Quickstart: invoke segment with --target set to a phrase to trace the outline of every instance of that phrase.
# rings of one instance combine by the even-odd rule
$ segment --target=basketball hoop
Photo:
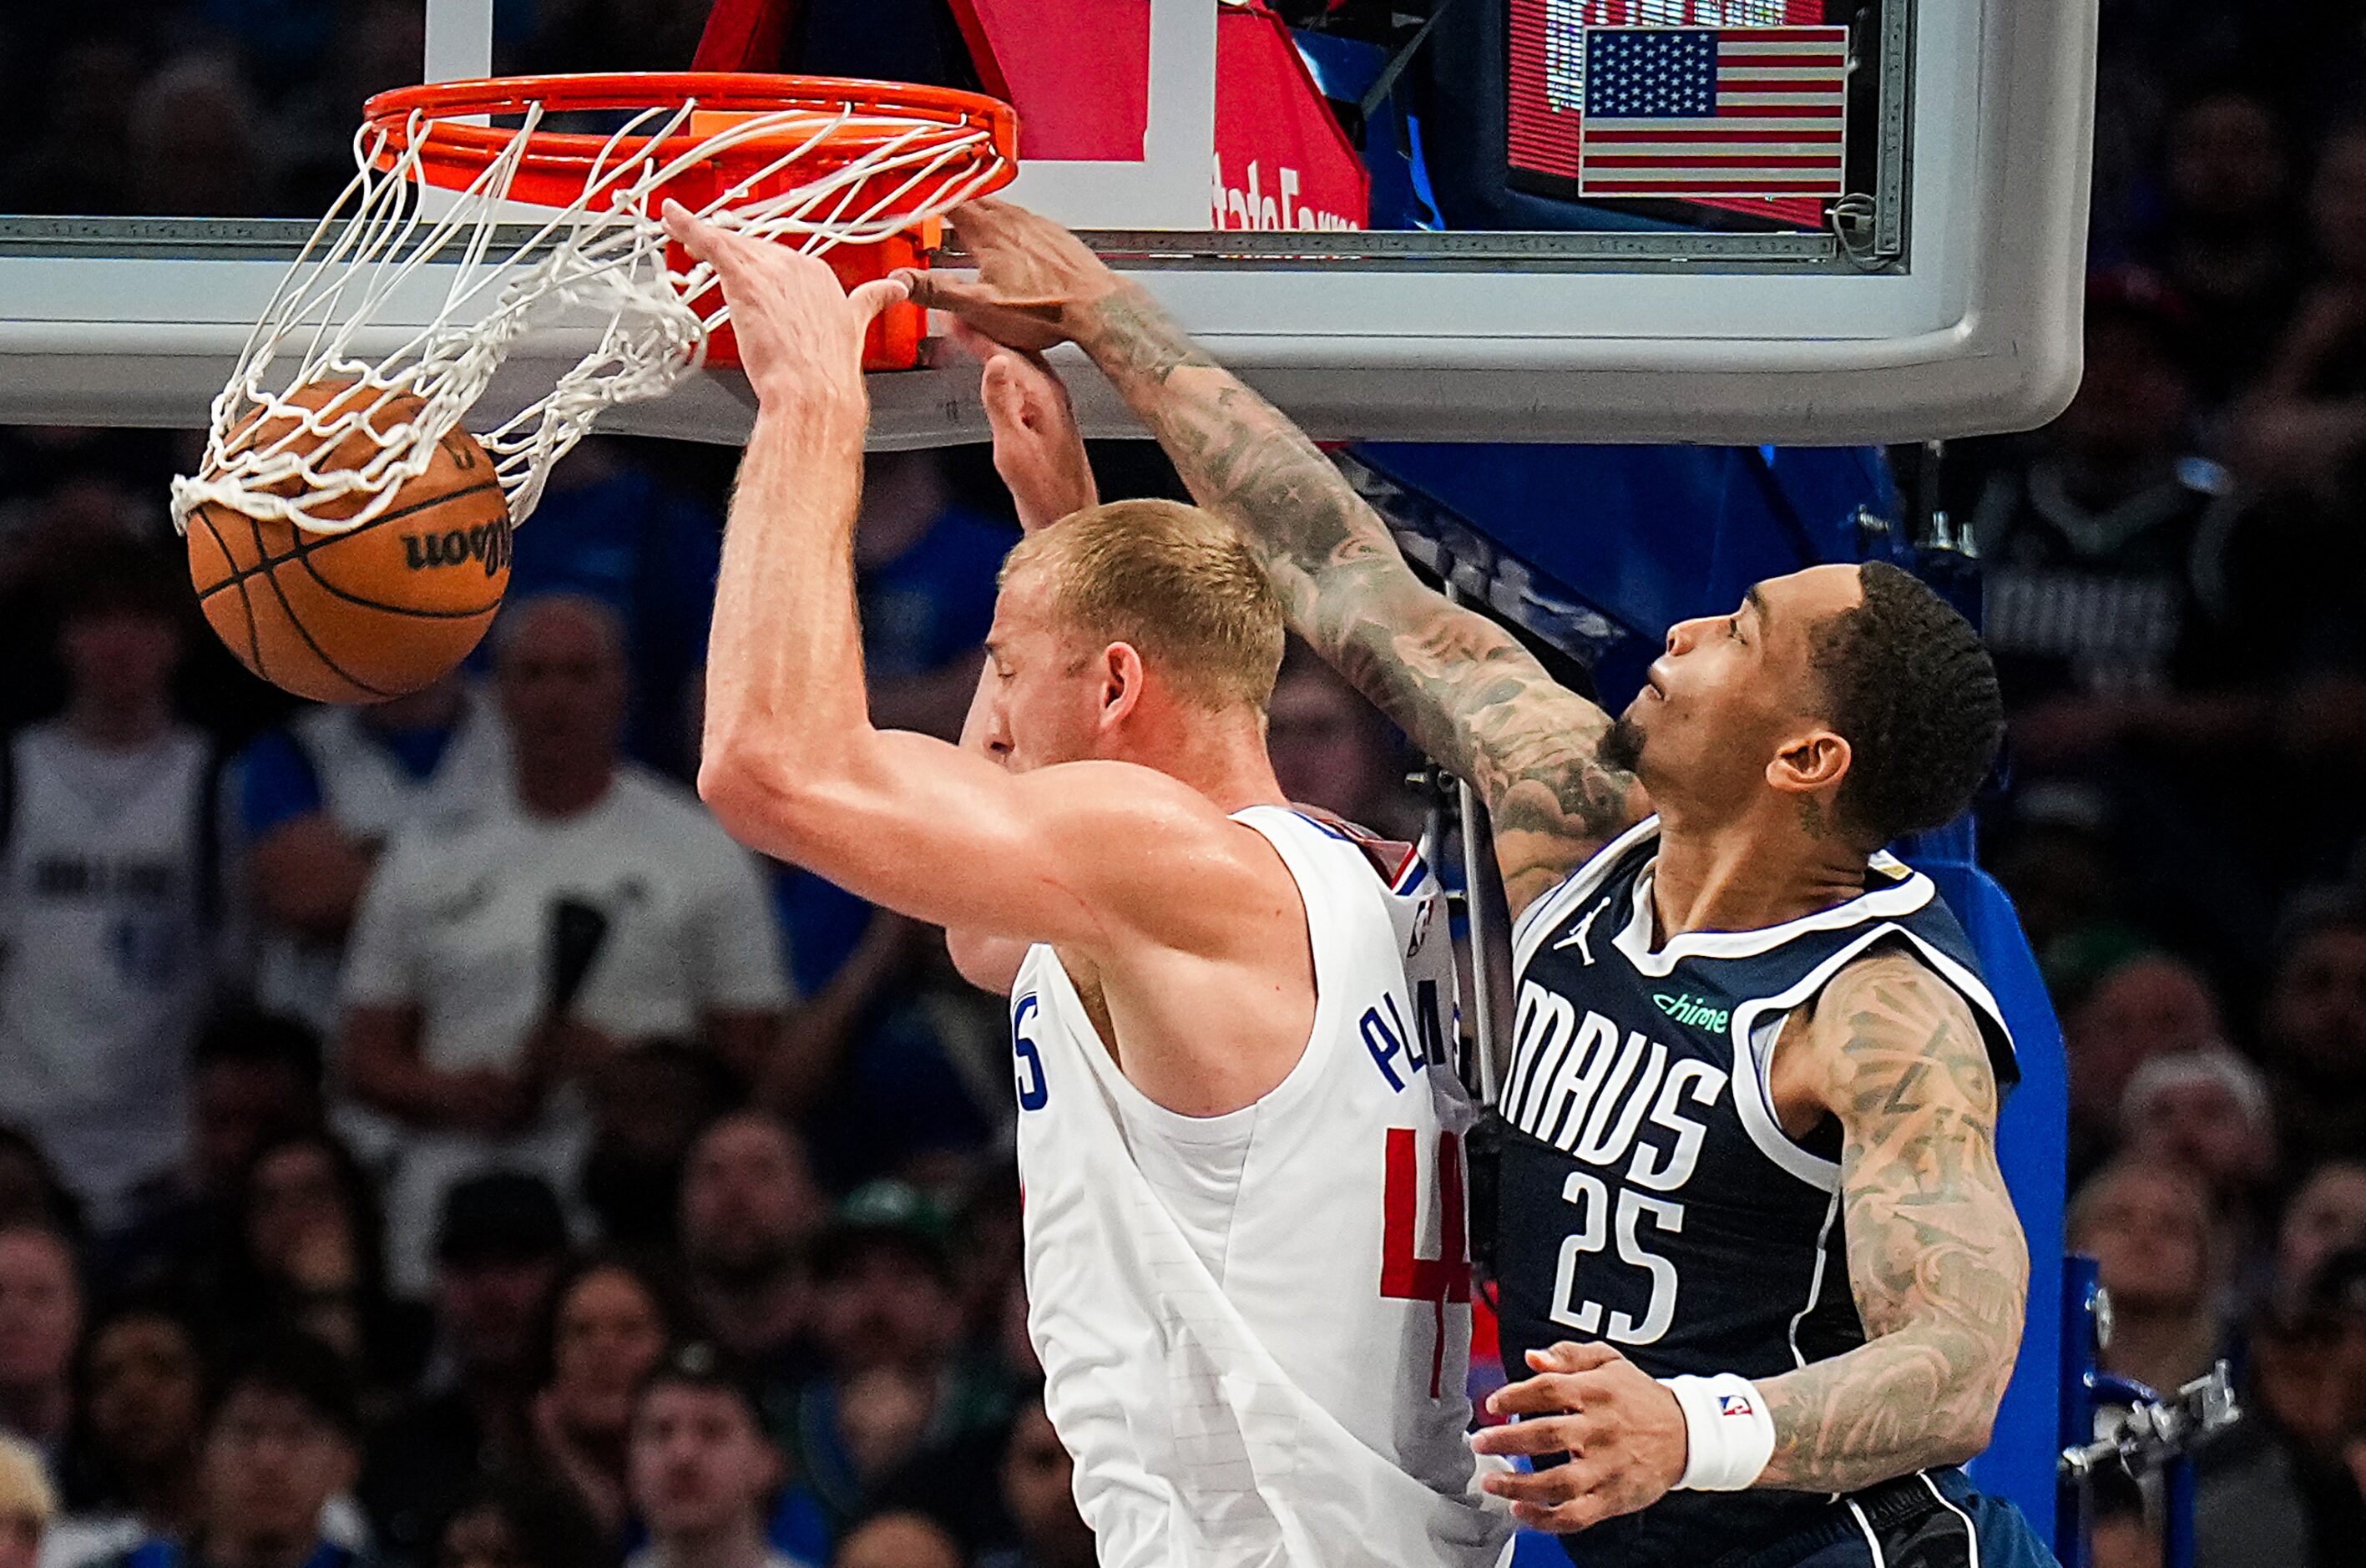
[[[513,523],[532,513],[549,468],[609,407],[660,397],[703,363],[735,363],[724,299],[711,270],[669,242],[659,211],[670,197],[714,224],[827,257],[847,286],[927,261],[943,211],[1008,183],[1014,174],[1018,126],[1009,107],[978,95],[900,84],[756,74],[673,73],[484,79],[403,88],[371,98],[355,144],[358,172],[293,263],[217,400],[199,475],[174,480],[173,512],[180,525],[205,502],[318,534],[345,533],[375,521],[434,460],[437,443],[479,399],[510,353],[531,333],[575,328],[595,340],[548,391],[478,439],[491,457]],[[882,316],[865,347],[867,369],[909,368],[918,361],[922,313],[907,304]],[[425,289],[442,295],[426,326],[400,334],[379,324],[388,301]],[[360,385],[377,394],[298,400],[293,393],[327,383]],[[605,130],[556,129],[559,117],[607,116]]]

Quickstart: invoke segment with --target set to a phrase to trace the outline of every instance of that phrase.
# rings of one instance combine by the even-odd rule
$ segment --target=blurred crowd
[[[687,790],[730,451],[598,439],[569,457],[517,547],[510,611],[461,676],[379,708],[301,710],[246,676],[193,618],[163,502],[196,449],[186,434],[22,428],[0,439],[0,1564],[557,1568],[608,1563],[1076,1566],[1090,1561],[1023,1328],[1005,1029],[997,1003],[960,985],[933,933],[733,846]],[[1984,856],[2016,900],[2065,1026],[2072,1065],[2071,1241],[2097,1257],[2115,1310],[2109,1369],[2165,1391],[2230,1360],[2252,1418],[2204,1462],[2203,1568],[2346,1562],[2366,1532],[2366,23],[2332,1],[2105,0],[2085,384],[2064,416],[2031,435],[1951,446],[1932,485],[1949,536],[1982,558],[1986,622],[2013,717],[2009,770],[1982,809]],[[342,184],[356,102],[418,72],[420,0],[129,0],[98,27],[58,7],[0,13],[0,212],[308,215]],[[858,537],[866,654],[880,723],[955,733],[1014,525],[975,451],[874,457]],[[1294,795],[1399,834],[1418,828],[1399,738],[1318,665],[1292,658],[1273,712],[1276,763]],[[501,64],[558,70],[686,58],[705,4],[501,3]],[[2107,1498],[2106,1560],[2158,1562],[2158,1500]],[[1171,488],[1154,457],[1103,449],[1107,493]]]
[[[1950,448],[1940,487],[1952,529],[1983,558],[1984,630],[1998,658],[2011,715],[2009,782],[1983,809],[1983,857],[2014,897],[2066,1029],[2072,1081],[2070,1242],[2096,1257],[2114,1310],[2107,1368],[2158,1390],[2173,1389],[2228,1359],[2251,1418],[2204,1459],[2199,1562],[2208,1566],[2350,1562],[2366,1531],[2366,24],[2351,5],[2246,6],[2228,0],[2103,0],[2085,381],[2067,412],[2042,432]],[[2128,1498],[2106,1526],[2101,1549],[2115,1562],[2158,1562],[2158,1516]]]

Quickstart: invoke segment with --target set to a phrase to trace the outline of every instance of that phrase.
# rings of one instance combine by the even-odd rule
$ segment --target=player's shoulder
[[[1126,835],[1144,845],[1179,850],[1189,846],[1200,852],[1239,840],[1237,826],[1206,794],[1159,770],[1129,761],[1092,759],[1051,764],[1017,776],[1063,824],[1076,830]]]
[[[1960,1055],[1966,1063],[1989,1063],[1990,1055],[1978,1012],[1958,986],[1936,970],[1917,949],[1903,941],[1882,941],[1844,964],[1806,1006],[1806,1032],[1821,1045],[1835,1072],[1850,1077],[1934,1053]]]
[[[1935,1006],[1943,997],[1962,1003],[1953,988],[1909,946],[1901,942],[1878,942],[1841,965],[1817,998],[1818,1007],[1902,1006],[1925,1001]]]

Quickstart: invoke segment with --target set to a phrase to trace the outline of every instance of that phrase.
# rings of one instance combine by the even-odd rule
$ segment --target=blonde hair
[[[31,1520],[39,1529],[46,1530],[57,1512],[57,1500],[41,1457],[32,1446],[12,1436],[0,1435],[0,1517]]]
[[[1059,621],[1099,640],[1129,643],[1187,698],[1211,709],[1245,705],[1262,712],[1270,702],[1285,644],[1284,616],[1280,600],[1243,537],[1226,523],[1195,507],[1161,500],[1130,500],[1091,507],[1026,538],[1007,557],[999,581],[1007,587],[1020,572],[1040,572],[1050,588],[1053,613]]]

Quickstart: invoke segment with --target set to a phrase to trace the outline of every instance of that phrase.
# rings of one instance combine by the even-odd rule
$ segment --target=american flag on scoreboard
[[[1847,29],[1842,26],[1743,28],[1596,28],[1586,29],[1579,182],[1582,196],[1603,197],[1836,197],[1843,194]]]

